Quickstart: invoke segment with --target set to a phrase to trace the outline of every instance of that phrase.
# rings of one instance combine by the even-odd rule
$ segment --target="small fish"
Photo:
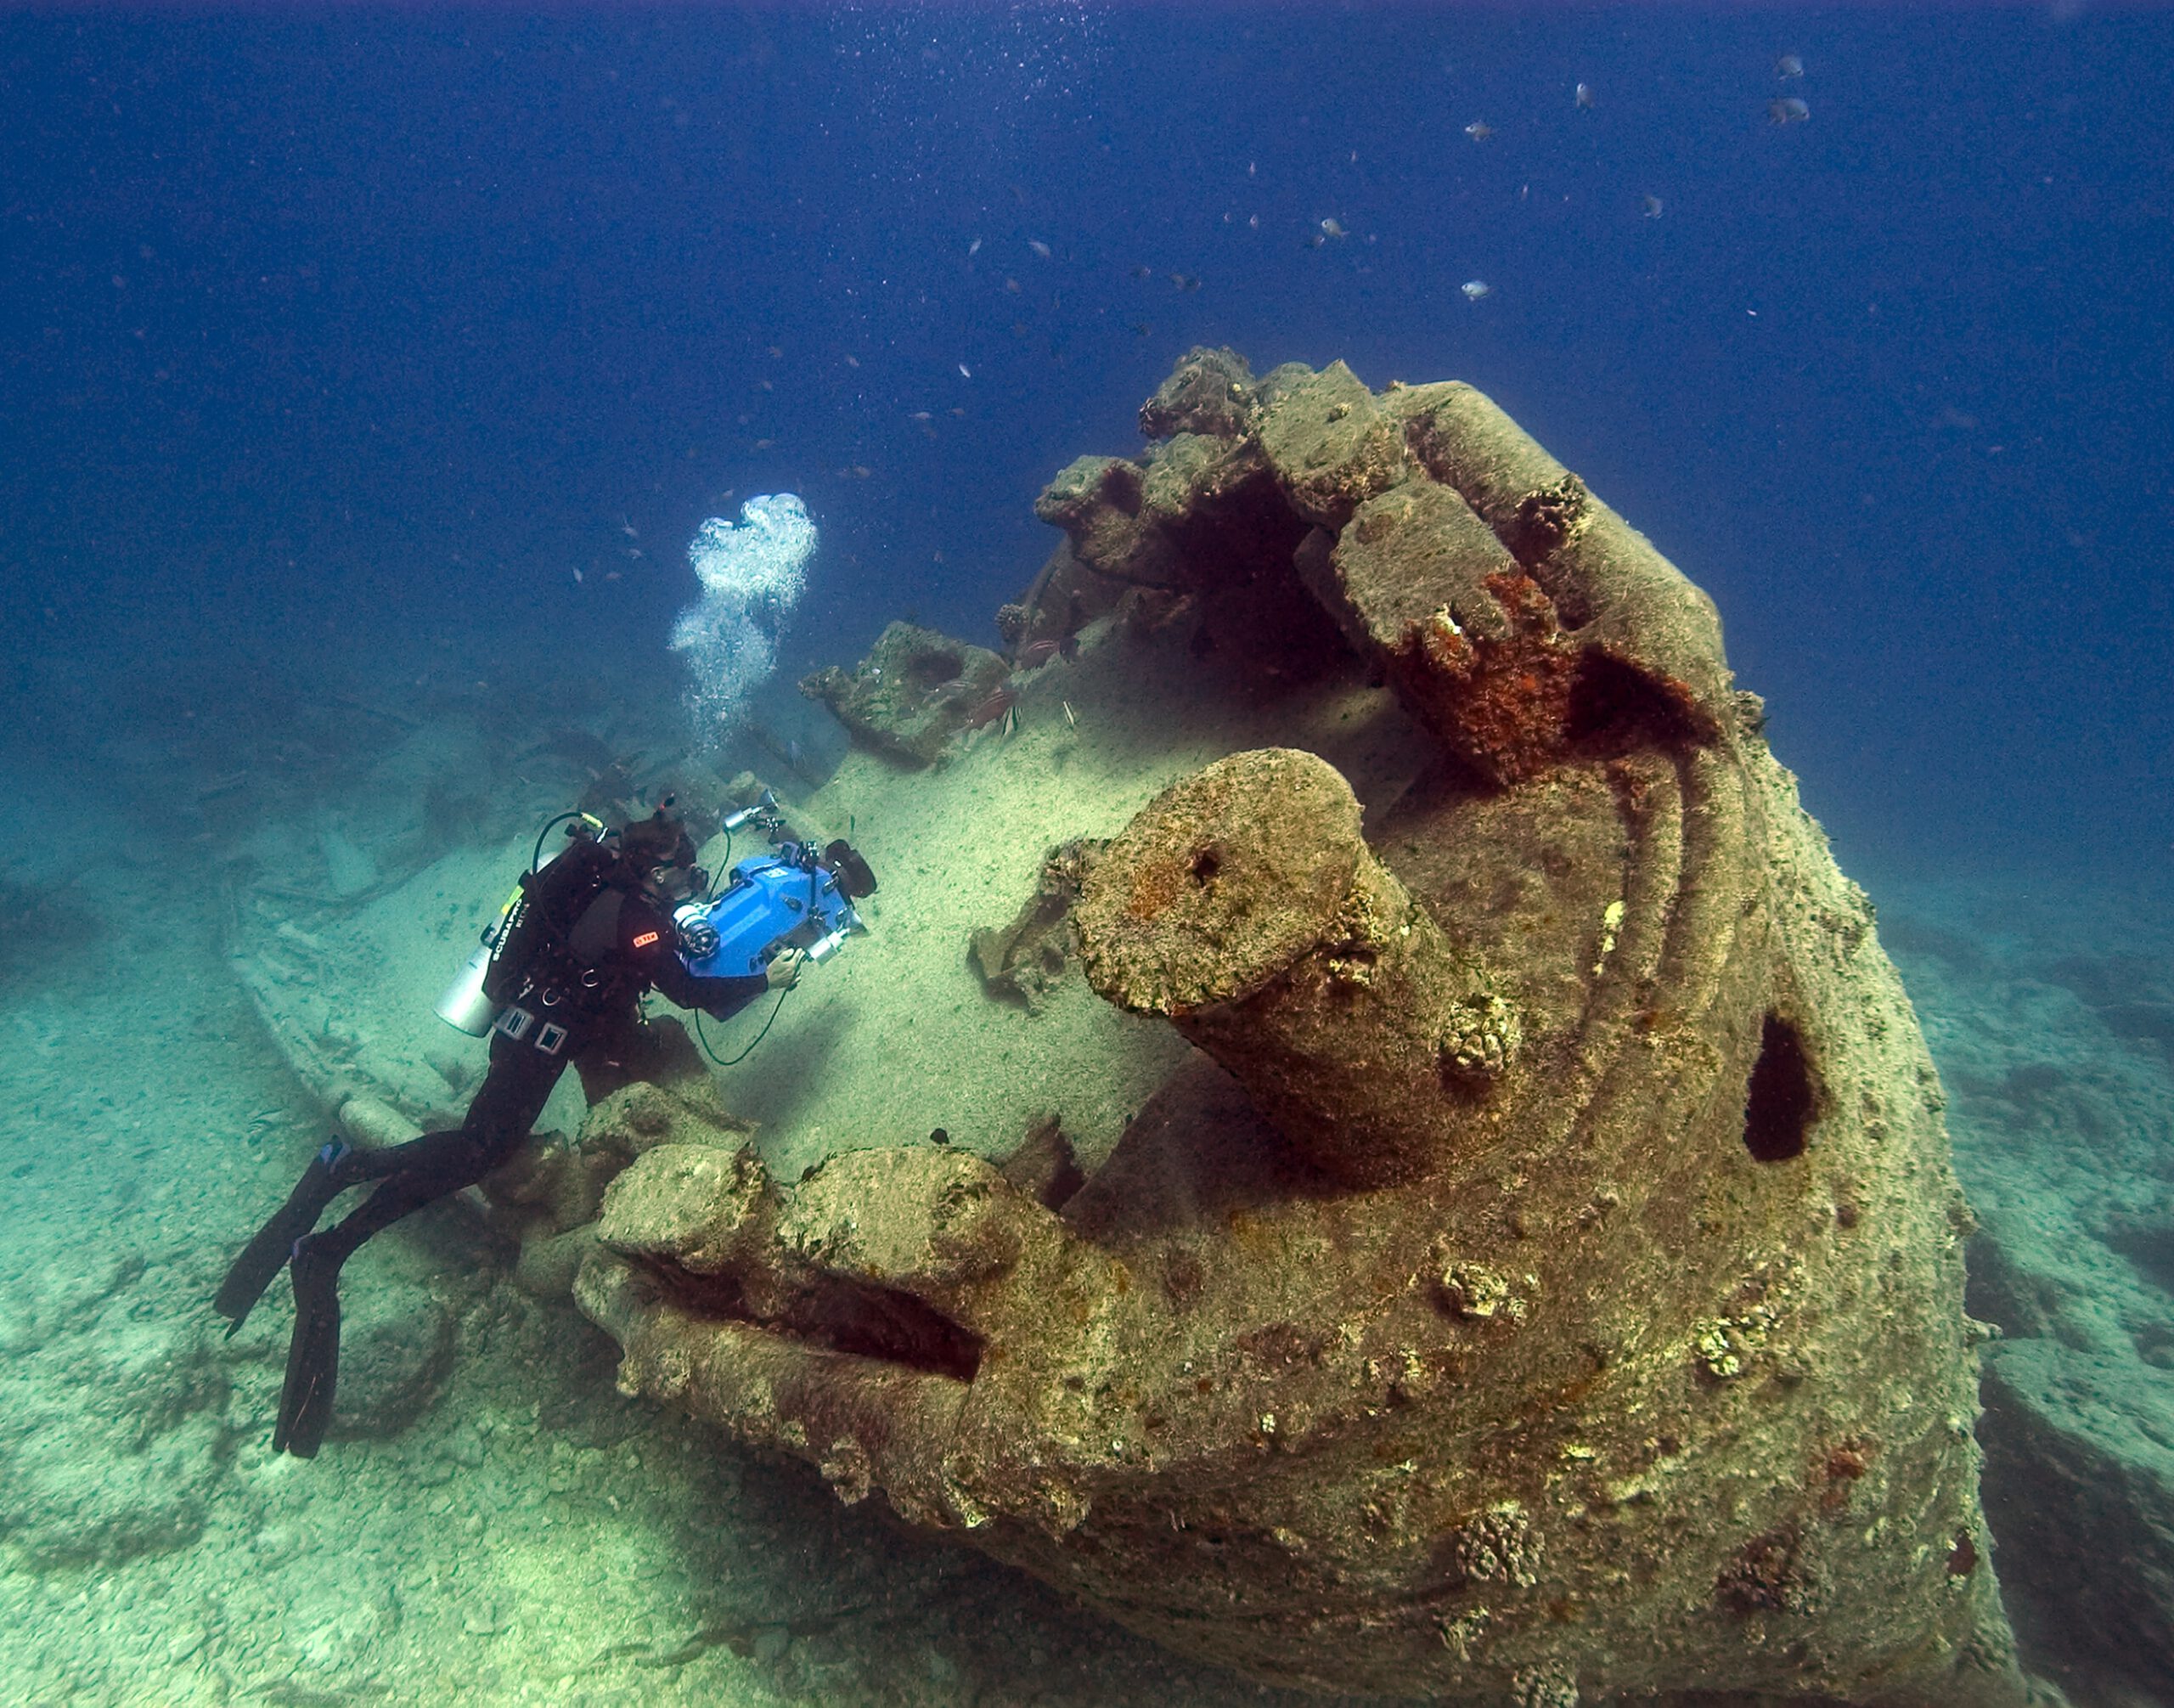
[[[1475,143],[1483,143],[1495,134],[1494,128],[1482,121],[1475,121],[1464,127],[1464,133]]]
[[[1642,197],[1643,217],[1650,220],[1661,218],[1664,211],[1664,203],[1661,198],[1652,194],[1647,194]]]
[[[1594,92],[1588,83],[1580,82],[1575,86],[1574,104],[1578,109],[1589,110],[1594,108],[1595,101]]]
[[[1466,282],[1460,287],[1462,293],[1469,301],[1476,302],[1491,293],[1492,286],[1484,281],[1475,279]]]
[[[1131,270],[1132,276],[1136,279],[1143,279],[1153,277],[1154,268],[1143,263],[1134,267]]]
[[[1039,259],[1049,260],[1052,256],[1052,250],[1046,242],[1038,240],[1029,240],[1027,245]]]
[[[630,538],[639,539],[639,536],[635,527],[623,517],[621,525],[622,532]]]
[[[971,369],[966,364],[961,362],[957,364],[957,370],[962,377],[971,380],[972,376]]]
[[[644,555],[639,548],[629,547],[622,549],[624,555],[631,559],[641,559]]]
[[[1774,99],[1768,104],[1767,112],[1770,123],[1778,127],[1809,120],[1809,106],[1802,99],[1791,97]]]
[[[1008,293],[1017,294],[1021,292],[1022,287],[1016,278],[1007,277],[1004,282],[1004,288]]]
[[[847,354],[843,358],[846,365],[857,370],[861,365],[858,358],[851,354]]]
[[[1794,54],[1783,54],[1777,58],[1774,65],[1776,77],[1783,79],[1798,78],[1804,76],[1805,69],[1801,57]]]
[[[965,728],[969,730],[979,730],[1000,720],[1013,709],[1017,696],[1009,687],[1000,687],[969,712],[965,721]]]
[[[1201,281],[1197,277],[1174,272],[1169,274],[1169,280],[1174,289],[1180,291],[1195,291],[1201,288]]]
[[[1076,730],[1078,725],[1078,717],[1067,700],[1061,700],[1060,703],[1068,727]]]
[[[1000,724],[1000,734],[1007,739],[1016,736],[1019,726],[1019,715],[1015,704],[1005,708]]]
[[[1326,217],[1319,222],[1321,232],[1327,238],[1341,240],[1348,235],[1346,230],[1335,217]]]
[[[909,419],[917,422],[926,422],[932,420],[932,412],[926,410],[913,411]]]
[[[983,240],[977,236],[970,244],[967,252],[970,257],[977,254],[982,246]]]
[[[1035,669],[1047,664],[1058,655],[1059,641],[1052,637],[1035,640],[1024,648],[1018,656],[1017,668],[1023,670]]]
[[[781,346],[772,344],[767,347],[768,352],[774,359],[783,359],[785,353]]]
[[[1151,324],[1142,321],[1131,322],[1131,329],[1137,336],[1145,338],[1152,335],[1153,330]]]
[[[1304,247],[1311,250],[1325,247],[1327,239],[1318,231],[1309,234]]]
[[[584,579],[583,571],[576,567],[572,572],[573,580],[577,584],[583,583]]]

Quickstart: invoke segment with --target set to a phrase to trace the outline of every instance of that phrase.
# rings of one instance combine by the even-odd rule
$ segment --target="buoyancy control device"
[[[531,885],[538,874],[554,864],[566,848],[545,858],[541,845],[557,820],[554,820],[540,832],[531,868],[521,876],[493,921],[484,928],[478,944],[436,1005],[436,1014],[459,1030],[479,1039],[490,1034],[518,981],[515,962],[532,960],[532,955],[521,953],[525,939],[537,935],[538,923],[533,920]],[[593,846],[605,825],[588,814],[561,815],[572,820],[566,848]]]

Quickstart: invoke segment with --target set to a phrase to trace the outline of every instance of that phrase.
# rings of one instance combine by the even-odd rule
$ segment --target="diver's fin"
[[[314,1457],[323,1440],[332,1413],[336,1384],[341,1318],[337,1294],[338,1265],[311,1251],[309,1241],[296,1242],[290,1260],[296,1316],[273,1442],[274,1450],[305,1458]]]
[[[296,1243],[313,1232],[324,1209],[346,1183],[342,1165],[352,1153],[346,1144],[336,1141],[320,1148],[284,1205],[260,1229],[234,1260],[213,1300],[213,1311],[229,1320],[227,1339],[239,1331],[256,1303],[287,1262]]]

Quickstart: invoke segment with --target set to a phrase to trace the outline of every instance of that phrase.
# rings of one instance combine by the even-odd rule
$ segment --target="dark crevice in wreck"
[[[1674,698],[1648,673],[1595,647],[1583,651],[1571,690],[1566,734],[1581,750],[1601,756],[1619,755],[1647,744],[1680,749],[1697,745],[1706,736],[1681,699]]]
[[[979,1370],[983,1339],[911,1295],[895,1288],[826,1276],[812,1279],[795,1290],[786,1311],[766,1313],[753,1309],[738,1277],[726,1271],[703,1276],[668,1263],[646,1265],[673,1305],[696,1315],[740,1322],[797,1341],[971,1383]]]
[[[1750,1075],[1747,1099],[1743,1142],[1753,1158],[1762,1162],[1783,1161],[1801,1155],[1805,1149],[1818,1099],[1802,1034],[1794,1023],[1771,1012],[1764,1017],[1760,1054]]]

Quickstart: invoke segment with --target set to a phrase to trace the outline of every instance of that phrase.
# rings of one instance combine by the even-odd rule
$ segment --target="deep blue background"
[[[978,637],[1051,543],[1030,500],[1073,455],[1134,448],[1136,405],[1190,344],[1231,343],[1256,364],[1346,358],[1370,383],[1460,376],[1484,386],[1717,597],[1740,678],[1769,698],[1777,746],[1845,847],[1923,869],[2010,862],[2165,875],[2174,837],[2170,304],[2174,304],[2174,20],[2154,12],[1423,12],[1409,7],[1187,12],[1060,6],[808,11],[8,18],[0,22],[0,596],[8,656],[62,655],[86,684],[177,661],[216,685],[230,671],[444,668],[505,640],[678,672],[663,636],[692,588],[684,544],[725,492],[799,491],[826,533],[787,662],[853,657],[885,619],[908,611]],[[1805,99],[1808,123],[1771,126],[1769,100]]]

